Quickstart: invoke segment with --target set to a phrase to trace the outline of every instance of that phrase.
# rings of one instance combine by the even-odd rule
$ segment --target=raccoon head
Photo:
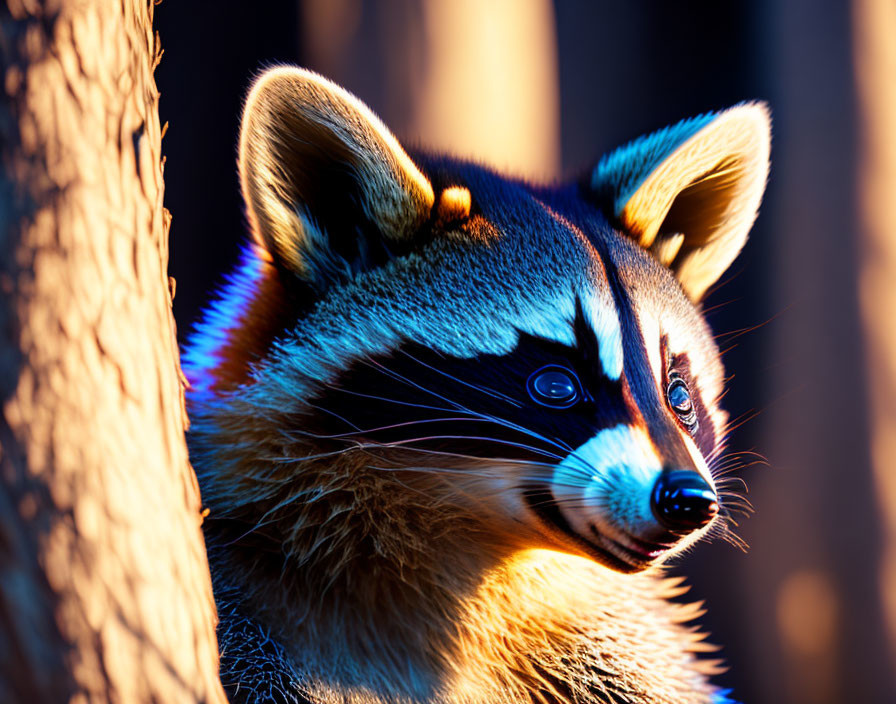
[[[763,104],[746,104],[679,123],[609,153],[582,181],[555,187],[538,187],[500,176],[482,166],[419,154],[412,160],[378,119],[354,97],[314,73],[280,67],[261,76],[249,96],[243,119],[239,167],[255,244],[243,267],[195,335],[186,355],[193,425],[190,447],[211,513],[265,528],[304,561],[313,553],[360,553],[360,535],[375,553],[407,556],[408,547],[449,533],[461,549],[489,542],[518,548],[547,547],[582,554],[618,571],[642,571],[708,532],[723,511],[711,471],[724,437],[726,416],[718,406],[724,378],[717,348],[699,310],[700,299],[740,252],[755,216],[767,176],[770,120]]]

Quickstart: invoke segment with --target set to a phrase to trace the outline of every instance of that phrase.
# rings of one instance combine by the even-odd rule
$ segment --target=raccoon
[[[184,353],[191,427],[187,439],[208,514],[204,526],[219,617],[221,679],[231,701],[291,703],[715,703],[731,701],[710,680],[721,668],[692,622],[700,608],[676,600],[686,589],[663,574],[662,564],[704,536],[726,531],[726,513],[712,474],[726,435],[720,355],[700,310],[700,300],[740,252],[756,214],[767,178],[770,124],[766,106],[753,102],[689,119],[634,141],[602,158],[584,178],[564,185],[535,185],[447,156],[408,152],[361,101],[317,74],[290,66],[264,72],[249,93],[241,125],[239,171],[253,238],[230,278],[195,329]]]

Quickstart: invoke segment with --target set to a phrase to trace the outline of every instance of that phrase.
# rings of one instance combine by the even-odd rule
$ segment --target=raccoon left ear
[[[389,131],[363,103],[337,85],[308,70],[285,66],[268,70],[255,83],[247,99],[240,134],[239,171],[250,224],[261,251],[280,266],[320,290],[375,264],[394,248],[408,242],[429,217],[434,201],[433,188]]]
[[[624,230],[674,272],[689,297],[698,302],[734,260],[742,248],[757,214],[768,174],[770,143],[770,115],[765,103],[750,103],[690,119],[638,139],[606,155],[593,170],[590,185],[594,194]]]

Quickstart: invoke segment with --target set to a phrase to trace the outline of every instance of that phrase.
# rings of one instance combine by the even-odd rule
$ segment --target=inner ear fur
[[[727,269],[741,250],[757,214],[768,174],[770,142],[770,120],[768,107],[761,103],[749,103],[689,120],[636,140],[605,157],[592,172],[591,187],[600,200],[612,209],[612,215],[624,230],[674,272],[688,296],[695,301],[702,299],[706,291]]]
[[[353,95],[313,72],[292,67],[280,67],[265,72],[254,84],[244,108],[240,137],[239,171],[250,224],[256,239],[273,261],[315,285],[333,275],[333,268],[354,270],[370,250],[409,239],[429,217],[434,199],[432,187],[382,122]]]

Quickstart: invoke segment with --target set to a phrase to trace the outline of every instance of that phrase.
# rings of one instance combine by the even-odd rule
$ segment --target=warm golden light
[[[429,54],[416,121],[421,139],[431,148],[475,159],[521,175],[542,178],[556,176],[558,169],[559,105],[553,7],[547,0],[520,3],[515,0],[432,0],[421,5]]]
[[[800,570],[790,574],[780,586],[777,595],[777,622],[784,652],[790,663],[790,689],[808,696],[807,701],[820,702],[829,702],[835,688],[836,676],[835,669],[838,635],[839,603],[828,573],[814,570]]]
[[[471,203],[471,195],[468,189],[464,187],[451,187],[444,190],[440,195],[437,206],[437,217],[441,222],[448,223],[462,220],[468,217],[470,213]]]
[[[893,29],[896,25],[896,5],[886,0],[858,0],[854,5],[855,58],[858,93],[860,132],[858,197],[862,240],[859,291],[864,331],[870,404],[869,412],[872,468],[876,485],[883,531],[883,547],[879,577],[883,607],[887,614],[891,661],[896,667],[896,470],[896,318],[896,211],[893,204],[896,191],[896,45],[893,41]]]
[[[418,146],[487,164],[509,173],[539,181],[555,179],[560,172],[558,59],[554,5],[547,0],[489,0],[431,0],[421,3],[400,2],[365,5],[358,0],[308,0],[302,4],[302,35],[307,65],[359,95],[393,129],[406,146]]]
[[[824,573],[806,570],[792,573],[779,588],[777,603],[778,623],[784,645],[793,654],[800,657],[823,657],[833,646],[836,635],[837,613],[837,599],[830,581]]]

